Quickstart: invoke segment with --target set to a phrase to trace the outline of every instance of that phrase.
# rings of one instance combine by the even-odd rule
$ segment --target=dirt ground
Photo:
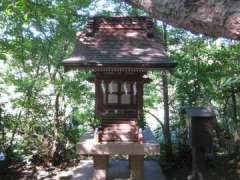
[[[17,162],[13,165],[2,174],[0,176],[0,180],[20,180],[49,179],[53,179],[57,174],[70,171],[79,164],[79,161],[72,161],[65,163],[60,166],[56,167],[48,166],[39,166],[29,165],[22,163]],[[240,160],[236,160],[233,156],[217,156],[214,160],[208,161],[207,166],[207,180],[240,180]],[[161,163],[162,168],[167,180],[188,180],[188,177],[191,173],[191,162],[183,160],[178,160],[180,161],[171,162],[171,165],[167,164]]]
[[[75,167],[80,162],[78,161],[71,161],[64,163],[57,167],[50,166],[46,165],[45,166],[29,165],[25,164],[27,163],[17,162],[13,162],[11,166],[1,174],[0,175],[0,180],[24,180],[49,179],[54,179],[53,177],[62,172],[67,171]]]
[[[207,162],[207,180],[240,180],[240,160],[236,160],[233,156],[219,156],[212,160]],[[170,167],[162,166],[166,177],[167,177],[167,180],[188,180],[188,177],[191,173],[191,163],[183,161],[179,162],[175,162],[173,166]]]
[[[22,164],[15,164],[15,167],[12,166],[8,173],[1,177],[0,179],[7,180],[28,180],[26,179],[33,180],[86,180],[90,180],[92,176],[93,172],[93,164],[92,160],[82,160],[78,163],[66,164],[65,167],[49,167],[33,166],[29,166]],[[130,178],[129,162],[126,160],[110,160],[109,163],[108,176],[108,180],[129,180]],[[150,160],[146,160],[144,163],[144,180],[166,180],[159,165],[157,161]]]

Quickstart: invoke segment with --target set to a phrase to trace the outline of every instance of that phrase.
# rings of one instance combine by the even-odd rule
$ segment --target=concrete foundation
[[[107,176],[107,180],[130,180],[131,172],[128,161],[124,160],[113,160],[109,162],[109,164]],[[85,160],[80,162],[79,166],[73,171],[70,180],[92,180],[93,174],[94,172],[93,161],[89,160]],[[144,180],[166,180],[164,176],[160,167],[156,161],[144,161],[143,172],[143,174]]]
[[[138,142],[97,142],[93,131],[86,134],[80,139],[80,143],[77,146],[77,153],[80,155],[84,155],[93,156],[93,164],[94,170],[92,174],[93,176],[88,180],[108,180],[110,176],[109,173],[108,160],[109,162],[109,156],[117,154],[120,155],[128,155],[129,161],[127,166],[129,169],[130,174],[129,178],[132,180],[146,180],[144,177],[144,155],[160,155],[160,146],[154,137],[149,129],[145,129],[143,132],[143,136],[144,140],[142,143]],[[121,167],[118,167],[119,171]],[[154,178],[150,180],[155,180]]]

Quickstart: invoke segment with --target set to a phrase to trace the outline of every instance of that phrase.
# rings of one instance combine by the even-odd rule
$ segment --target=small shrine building
[[[168,71],[174,68],[177,64],[168,58],[161,43],[163,38],[155,31],[155,26],[151,18],[142,16],[138,17],[106,17],[98,16],[90,19],[83,32],[77,34],[77,43],[74,51],[71,57],[62,61],[65,71],[76,69],[86,71],[91,71],[94,75],[95,91],[96,95],[95,104],[95,112],[101,120],[100,126],[93,132],[87,133],[80,141],[78,145],[78,153],[82,155],[89,155],[93,156],[95,170],[93,174],[93,179],[103,180],[107,178],[107,173],[108,159],[110,155],[118,154],[129,155],[131,173],[129,177],[133,180],[143,180],[143,172],[144,155],[160,155],[160,147],[148,129],[142,130],[139,126],[139,122],[143,116],[143,88],[145,83],[149,83],[150,79],[146,77],[147,72],[155,70],[162,71]]]

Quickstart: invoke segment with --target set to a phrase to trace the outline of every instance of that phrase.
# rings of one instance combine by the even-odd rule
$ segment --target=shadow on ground
[[[110,160],[108,175],[108,180],[128,180],[130,175],[129,166],[128,161],[124,160],[112,160],[111,162]],[[77,179],[86,180],[90,180],[93,172],[93,162],[89,160],[85,160],[80,162],[79,166],[73,171],[71,180],[79,180]],[[153,161],[145,161],[144,164],[144,176],[145,180],[165,180],[165,178],[160,167],[157,162]]]

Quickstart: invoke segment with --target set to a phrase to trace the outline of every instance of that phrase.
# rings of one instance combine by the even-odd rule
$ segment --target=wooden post
[[[193,180],[204,180],[206,178],[205,155],[205,147],[194,147],[194,145],[192,148],[192,152],[193,170],[192,174]]]
[[[94,165],[94,169],[93,176],[92,180],[107,180],[107,176],[108,160],[109,156],[105,155],[94,155],[93,157]]]
[[[144,155],[131,155],[130,158],[130,164],[131,168],[130,179],[133,180],[144,180]]]
[[[128,156],[129,166],[130,171],[131,169],[131,155]]]

